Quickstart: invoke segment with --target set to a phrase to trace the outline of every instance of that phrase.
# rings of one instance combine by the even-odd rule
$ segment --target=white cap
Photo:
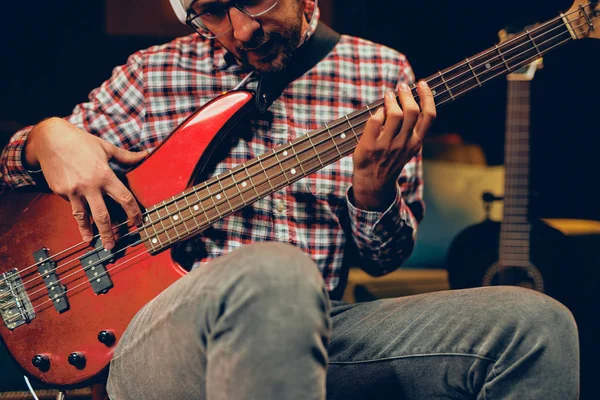
[[[171,5],[178,19],[184,24],[186,23],[187,13],[187,9],[191,3],[193,1],[191,0],[170,0]]]

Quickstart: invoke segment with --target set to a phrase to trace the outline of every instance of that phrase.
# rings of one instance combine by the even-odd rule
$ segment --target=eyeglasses
[[[228,4],[216,3],[210,3],[200,6],[198,12],[190,7],[186,20],[186,24],[190,26],[199,34],[207,38],[212,39],[216,38],[225,34],[231,30],[232,26],[229,12],[231,7],[235,7],[243,13],[253,19],[265,14],[275,8],[280,0],[238,0]]]

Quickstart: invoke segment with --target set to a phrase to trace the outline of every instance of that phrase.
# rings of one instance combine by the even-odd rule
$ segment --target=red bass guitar
[[[367,118],[384,103],[379,101],[293,141],[199,184],[192,184],[202,172],[216,146],[254,106],[253,92],[235,91],[224,95],[207,104],[189,118],[143,163],[123,177],[145,211],[143,227],[135,228],[124,223],[114,228],[120,233],[116,246],[112,251],[105,251],[97,238],[90,246],[82,242],[68,202],[51,193],[27,192],[8,192],[0,196],[0,335],[12,356],[28,375],[43,383],[62,388],[82,385],[98,379],[107,368],[116,344],[132,318],[141,307],[186,272],[172,257],[172,246],[201,232],[216,221],[273,192],[353,152],[363,131]],[[594,25],[599,26],[600,8],[596,2],[589,3],[577,0],[569,11],[506,42],[484,51],[426,79],[432,89],[438,106],[451,101],[495,77],[514,71],[555,47],[574,39],[600,36]]]

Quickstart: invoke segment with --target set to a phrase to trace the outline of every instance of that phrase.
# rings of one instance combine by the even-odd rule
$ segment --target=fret
[[[156,229],[156,224],[153,220],[152,223],[152,227],[154,232],[154,236],[152,240],[153,245],[154,244],[158,244],[161,246],[162,246],[162,242],[160,239],[160,235],[158,231]],[[159,219],[160,219],[160,217],[156,209],[156,205],[154,208],[154,211]],[[147,215],[148,221],[151,221],[151,214]]]
[[[242,169],[245,174],[246,174],[246,178],[250,183],[251,188],[255,190],[254,191],[256,194],[256,199],[260,198],[261,196],[257,189],[257,188],[247,168],[248,167],[243,167]]]
[[[151,239],[151,236],[148,231],[148,227],[151,226],[156,233],[153,222],[152,224],[150,218],[150,213],[148,212],[144,218],[143,225],[144,234],[145,234],[147,241],[150,245],[152,247],[151,252],[153,252],[156,250],[155,245],[154,238]],[[150,222],[150,224],[147,223]]]
[[[482,86],[481,80],[480,82],[478,75],[475,72],[471,65],[470,60],[467,58],[465,59],[469,68],[469,69],[475,78],[477,82],[478,86],[482,87],[480,86]]]
[[[260,184],[268,184],[269,188],[267,188],[264,193],[268,193],[270,188],[270,192],[274,192],[276,190],[273,186],[266,172],[266,170],[261,159],[261,156],[258,156],[257,159],[259,162],[260,167],[259,172],[263,174],[265,178]]]
[[[221,196],[220,194],[216,194],[216,196],[213,196],[213,192],[212,194],[209,187],[209,184],[207,184],[205,188],[208,193],[210,201],[211,200],[213,204],[212,210],[213,208],[216,212],[219,218],[222,218],[223,216],[220,211],[218,207],[218,203],[215,201],[215,197],[218,199],[216,200],[220,200]]]
[[[309,133],[307,136],[310,144],[316,156],[319,163],[319,165],[324,165],[324,164],[321,159],[318,151]]]
[[[197,220],[196,221],[196,217],[188,200],[188,196],[187,193],[184,197],[185,201],[189,211],[192,218],[191,218],[195,225],[196,225],[196,229],[200,230],[200,226]]]
[[[372,117],[373,115],[373,114],[369,105],[367,103],[366,108],[366,112],[367,110]]]
[[[344,157],[338,147],[337,143],[335,142],[334,135],[332,134],[330,129],[328,125],[326,124],[325,123],[325,127],[327,131],[329,134],[331,140],[334,145],[335,149],[336,149],[340,159],[341,158]],[[343,134],[345,139],[345,133],[342,133],[342,136]]]
[[[273,148],[273,154],[275,157],[280,168],[283,173],[283,178],[284,178],[286,182],[284,183],[290,183],[290,177],[289,179],[287,173],[278,156],[276,151]],[[296,169],[292,167],[289,172],[292,176],[296,174],[297,173]]]
[[[158,218],[159,216],[159,221],[161,225],[163,232],[164,232],[168,242],[167,245],[171,243],[172,243],[171,238],[168,232],[168,228],[166,227],[165,226],[164,222],[164,218],[160,216],[159,209],[161,208],[157,208],[156,211]],[[165,217],[168,218],[169,216],[168,211],[166,207],[166,203],[164,200],[161,207],[165,209],[166,213]]]
[[[345,118],[352,131],[354,137],[357,143],[357,145],[359,141],[358,136],[351,121],[346,114]]]
[[[247,188],[248,184],[244,179],[240,182],[239,182],[235,179],[235,175],[233,171],[234,170],[230,170],[230,177],[232,180],[234,186],[237,190],[237,192],[240,198],[243,205],[244,206],[248,205],[245,198],[244,197],[244,193],[247,192]]]
[[[441,78],[444,85],[447,91],[447,92],[450,96],[452,100],[455,100],[455,98],[442,73],[438,71],[439,77]]]
[[[511,70],[510,67],[504,57],[502,52],[500,50],[498,46],[499,45],[495,45],[494,47],[496,51],[500,57],[502,61],[506,67],[506,70],[509,71]]]
[[[224,196],[225,202],[220,203],[223,204],[227,203],[227,206],[228,204],[230,210],[234,210],[234,208],[231,203],[229,199],[230,196],[227,193],[221,182],[222,178],[220,179],[217,177],[216,181],[219,185],[223,198]]]
[[[174,201],[175,206],[177,210],[177,213],[171,218],[176,222],[172,224],[174,225],[173,226],[176,234],[179,240],[181,237],[177,229],[178,226],[182,225],[185,230],[185,235],[186,237],[189,233],[189,232],[186,225],[185,224],[185,220],[181,214],[181,211],[177,203],[177,201]],[[178,221],[181,219],[181,222]]]
[[[211,223],[211,219],[209,214],[202,203],[202,199],[199,195],[199,192],[200,188],[198,187],[194,187],[194,194],[197,200],[193,206],[193,211],[197,213],[201,211],[201,215],[203,215],[206,220],[205,224],[208,225]]]
[[[300,168],[302,171],[302,175],[304,176],[308,175],[307,174],[303,167],[302,162],[299,158],[293,145],[290,144],[290,149],[293,153],[293,155],[295,158],[298,164],[297,164]]]

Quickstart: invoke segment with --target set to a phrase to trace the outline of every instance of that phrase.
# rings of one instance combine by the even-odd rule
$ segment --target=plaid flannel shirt
[[[372,275],[381,275],[396,269],[412,252],[418,222],[423,216],[421,155],[418,155],[405,166],[398,181],[396,199],[383,213],[357,209],[351,202],[352,157],[348,156],[299,181],[264,198],[217,222],[195,239],[200,248],[195,267],[248,243],[262,241],[288,242],[309,254],[319,267],[330,291],[338,286],[346,240],[353,240],[361,259],[354,262]],[[192,113],[219,94],[236,86],[250,72],[238,65],[220,43],[194,34],[132,54],[125,65],[115,68],[111,78],[90,93],[88,102],[78,105],[66,119],[77,126],[118,146],[133,151],[154,148]],[[403,55],[393,50],[356,37],[343,35],[334,50],[303,76],[291,83],[265,114],[255,115],[249,123],[252,135],[239,138],[226,159],[218,164],[214,174],[218,174],[349,113],[382,98],[386,91],[395,90],[401,82],[412,83],[414,79],[411,68]],[[14,134],[0,158],[0,190],[36,184],[35,180],[22,164],[22,154],[31,126]],[[256,79],[246,86],[251,89],[256,88]],[[116,164],[112,166],[118,172],[122,172]],[[314,18],[311,30],[317,25]]]

